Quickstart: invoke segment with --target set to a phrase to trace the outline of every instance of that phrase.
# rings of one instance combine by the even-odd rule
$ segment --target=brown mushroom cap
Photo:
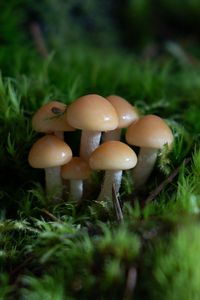
[[[90,177],[91,170],[89,166],[86,161],[79,157],[73,157],[71,161],[61,167],[61,176],[65,179],[73,179],[82,180],[86,179]]]
[[[39,108],[38,110],[34,115],[32,119],[32,126],[35,131],[40,132],[49,133],[57,131],[74,131],[75,129],[68,124],[66,120],[65,112],[67,106],[63,103],[56,101],[52,101]]]
[[[124,143],[117,141],[109,141],[100,145],[91,155],[89,160],[89,164],[91,168],[91,169],[98,170],[124,170],[133,168],[136,164],[137,162],[137,158],[135,153],[129,146]]]
[[[72,156],[72,152],[69,146],[61,140],[53,135],[46,135],[38,140],[32,147],[29,153],[28,160],[30,165],[34,168],[46,168],[60,166],[65,164],[71,160]]]
[[[78,99],[68,107],[67,112],[67,120],[70,125],[76,128],[84,130],[95,131],[104,131],[113,130],[117,128],[118,124],[118,117],[116,112],[113,106],[104,98],[98,95],[94,94],[83,96]]]
[[[116,111],[118,115],[119,121],[118,128],[125,128],[129,126],[130,124],[138,119],[139,119],[139,114],[136,108],[129,103],[128,101],[121,97],[116,95],[111,95],[105,98],[112,104]]]
[[[173,141],[173,135],[171,130],[165,122],[164,120],[159,117],[155,115],[146,115],[135,122],[129,126],[127,131],[126,134],[126,140],[129,144],[134,145],[139,147],[158,148],[158,149],[162,148],[164,144],[166,144],[171,145]]]

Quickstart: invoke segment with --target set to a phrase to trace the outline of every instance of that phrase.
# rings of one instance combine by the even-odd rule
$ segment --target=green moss
[[[189,225],[179,229],[175,235],[171,237],[170,243],[169,245],[163,244],[156,252],[155,262],[153,274],[154,286],[154,290],[151,290],[155,296],[153,299],[199,299],[200,275],[200,263],[199,254],[200,248],[199,235],[200,233],[199,228],[199,224],[189,224]]]

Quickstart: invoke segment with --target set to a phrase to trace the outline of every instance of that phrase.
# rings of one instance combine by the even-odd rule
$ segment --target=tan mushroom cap
[[[83,158],[77,157],[73,157],[71,161],[61,167],[61,176],[65,179],[73,179],[82,180],[90,178],[91,170],[87,162],[82,159]]]
[[[172,144],[173,140],[173,135],[171,130],[164,120],[159,117],[155,115],[147,115],[132,124],[128,129],[126,133],[126,140],[129,144],[134,145],[139,147],[158,148],[158,149],[162,148],[164,144],[168,144],[169,146]]]
[[[117,141],[109,141],[100,145],[91,155],[89,160],[89,164],[91,168],[91,169],[98,170],[124,170],[133,168],[136,165],[137,161],[137,157],[135,153],[129,146],[124,143]]]
[[[70,125],[76,128],[84,130],[95,131],[107,131],[116,129],[118,125],[118,117],[116,112],[113,106],[104,98],[98,95],[94,94],[83,96],[78,99],[69,106],[67,112],[67,120]]]
[[[69,146],[61,140],[55,136],[53,135],[46,135],[38,140],[32,147],[29,153],[28,160],[29,164],[34,168],[46,168],[59,166],[63,165],[67,163],[71,160],[72,156],[72,152]]]
[[[34,130],[38,132],[49,133],[57,131],[74,131],[75,129],[67,123],[65,114],[66,108],[67,106],[63,103],[56,101],[52,101],[39,108],[38,110],[34,115],[32,119],[32,126]]]
[[[118,115],[119,121],[118,128],[125,128],[129,126],[130,124],[138,119],[139,119],[139,114],[136,108],[129,103],[128,101],[121,97],[116,95],[111,95],[105,98],[112,104],[116,111]]]

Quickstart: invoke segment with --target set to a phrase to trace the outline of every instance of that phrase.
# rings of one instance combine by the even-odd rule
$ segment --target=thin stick
[[[156,189],[151,192],[144,202],[145,204],[150,202],[164,189],[166,185],[172,182],[173,180],[178,174],[180,170],[181,166],[178,166],[170,175],[170,176],[163,181],[157,188],[156,186]],[[183,164],[186,165],[190,162],[191,158],[189,157],[187,158],[183,161]]]
[[[62,224],[61,220],[60,220],[55,216],[47,210],[46,209],[42,209],[40,210],[44,213],[50,218],[54,221],[61,222]]]
[[[38,51],[41,55],[41,56],[46,57],[48,56],[48,52],[44,39],[43,35],[41,31],[41,29],[38,23],[36,22],[32,22],[30,26],[30,30],[34,40],[36,47]]]
[[[23,262],[14,269],[12,270],[10,274],[11,274],[11,276],[15,275],[16,273],[20,273],[18,272],[22,270],[20,269],[22,269],[34,258],[32,256],[28,256],[24,261],[23,259]]]
[[[117,219],[119,222],[123,222],[123,214],[122,209],[120,204],[119,199],[116,193],[114,183],[112,186],[112,198],[114,206],[116,213]]]
[[[137,271],[135,267],[133,266],[129,269],[127,277],[125,292],[124,295],[123,300],[128,300],[133,299],[133,293],[136,285],[137,279]]]

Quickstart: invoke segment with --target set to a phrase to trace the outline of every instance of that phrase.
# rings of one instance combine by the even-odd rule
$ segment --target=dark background
[[[126,0],[122,1],[118,0],[103,0],[99,1],[95,0],[65,0],[36,1],[14,0],[7,1],[3,0],[0,4],[0,40],[1,50],[6,47],[12,47],[12,54],[24,45],[31,43],[33,36],[31,26],[37,23],[45,40],[46,46],[50,51],[56,49],[67,47],[78,45],[84,45],[107,49],[112,48],[119,50],[133,52],[146,55],[154,56],[165,50],[167,41],[174,41],[189,51],[195,51],[200,39],[200,2],[196,0]]]

